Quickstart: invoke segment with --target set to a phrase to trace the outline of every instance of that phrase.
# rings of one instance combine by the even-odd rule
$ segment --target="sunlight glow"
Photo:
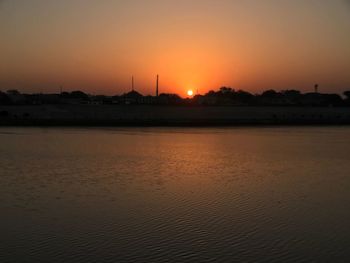
[[[193,90],[188,90],[187,93],[187,95],[191,97],[192,95],[193,97],[194,92],[193,94]]]

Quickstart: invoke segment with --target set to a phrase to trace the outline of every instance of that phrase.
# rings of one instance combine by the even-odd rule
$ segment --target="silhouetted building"
[[[7,93],[8,98],[12,101],[13,104],[24,104],[26,103],[26,99],[25,96],[16,90],[8,90]]]
[[[181,104],[183,100],[181,100],[183,99],[176,94],[161,93],[157,98],[157,103],[160,104],[164,105],[171,104]]]
[[[124,103],[127,104],[137,104],[143,96],[138,92],[134,90],[131,91],[121,96]]]

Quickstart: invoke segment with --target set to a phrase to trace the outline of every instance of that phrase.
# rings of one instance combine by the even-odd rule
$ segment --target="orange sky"
[[[350,2],[346,0],[264,0],[191,0],[127,0],[102,0],[98,1],[88,0],[0,0],[0,91],[15,88],[25,92],[58,92],[61,84],[65,90],[81,90],[95,94],[118,94],[129,90],[131,74],[135,76],[136,89],[145,94],[154,94],[155,75],[160,74],[161,92],[173,92],[184,96],[187,89],[199,89],[200,94],[224,85],[256,93],[269,88],[280,89],[296,88],[305,91],[311,90],[317,81],[322,92],[341,92],[350,88]]]

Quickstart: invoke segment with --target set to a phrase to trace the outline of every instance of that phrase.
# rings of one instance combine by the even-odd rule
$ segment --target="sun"
[[[193,90],[188,90],[187,93],[187,95],[191,97],[192,95],[193,97],[194,92],[193,94]]]

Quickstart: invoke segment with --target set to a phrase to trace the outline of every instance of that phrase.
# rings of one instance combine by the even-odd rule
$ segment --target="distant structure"
[[[134,91],[135,90],[134,77],[135,76],[131,76],[131,91]]]
[[[315,93],[318,93],[318,89],[319,85],[317,84],[315,84],[314,89],[315,89]]]
[[[133,75],[131,81],[132,91],[134,91],[134,77]]]
[[[160,96],[159,95],[159,75],[157,75],[156,80],[156,97]]]

